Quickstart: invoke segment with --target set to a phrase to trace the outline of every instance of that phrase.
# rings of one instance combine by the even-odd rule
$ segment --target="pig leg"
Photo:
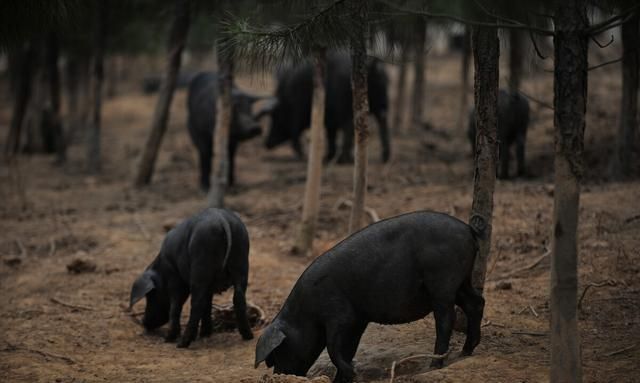
[[[196,337],[199,323],[207,314],[207,308],[210,317],[211,299],[212,295],[210,286],[192,285],[191,289],[192,293],[190,316],[185,330],[180,342],[178,343],[177,347],[182,348],[187,348]],[[198,280],[197,276],[192,275],[192,278]]]
[[[454,322],[455,318],[454,302],[433,302],[433,309],[436,325],[436,339],[434,351],[434,354],[439,355],[445,354],[448,350]],[[434,359],[431,363],[431,367],[440,368],[443,366],[443,359]]]
[[[523,135],[519,135],[516,139],[516,144],[517,166],[517,173],[519,177],[524,176],[525,172],[525,143],[526,139]]]
[[[170,301],[170,326],[169,331],[165,339],[166,342],[173,342],[179,337],[181,329],[180,324],[180,319],[183,305],[188,297],[189,293],[188,289],[184,288],[184,286],[173,286],[169,288],[171,292]]]
[[[291,140],[291,144],[297,158],[297,159],[301,160],[304,159],[304,154],[300,140],[299,134],[293,136]]]
[[[349,121],[342,125],[342,149],[337,161],[339,163],[352,163],[353,161],[354,134],[353,122]]]
[[[235,182],[235,156],[237,148],[237,143],[235,142],[231,143],[230,141],[228,148],[228,184],[229,186],[233,186]]]
[[[213,291],[211,291],[205,299],[203,313],[200,326],[200,334],[199,334],[201,338],[207,337],[211,335],[213,331],[212,314],[212,307]]]
[[[337,129],[334,127],[326,127],[327,143],[327,152],[325,158],[325,162],[329,162],[335,157],[336,153],[336,149]]]
[[[481,323],[484,306],[484,298],[472,287],[470,278],[468,278],[461,287],[456,297],[456,304],[461,307],[467,318],[467,335],[461,355],[466,356],[471,355],[473,351],[480,341]]]
[[[210,144],[209,146],[203,145],[198,146],[200,165],[200,185],[202,190],[207,191],[210,186],[210,178],[212,158],[212,149]]]
[[[509,156],[510,158],[509,146],[505,140],[501,141],[499,145],[499,162],[500,170],[498,176],[498,178],[504,179],[508,179],[509,167]]]
[[[238,327],[240,333],[245,340],[249,340],[253,338],[253,336],[249,322],[247,316],[245,294],[247,286],[247,282],[245,278],[243,280],[235,282],[234,287],[234,294],[233,298],[234,310]]]
[[[390,151],[391,153],[389,135],[387,120],[387,115],[386,111],[381,111],[375,116],[378,123],[379,137],[381,142],[382,152],[382,162],[387,163],[390,157]]]
[[[333,382],[336,383],[351,383],[356,375],[352,364],[352,360],[355,354],[362,335],[366,328],[366,324],[354,323],[332,324],[327,329],[327,350],[331,360],[338,370]]]

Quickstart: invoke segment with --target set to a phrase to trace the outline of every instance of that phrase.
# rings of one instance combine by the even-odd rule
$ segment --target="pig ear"
[[[137,278],[132,287],[130,299],[130,308],[148,294],[152,290],[156,287],[155,283],[153,279],[155,272],[150,270],[146,270],[141,276]]]
[[[276,107],[277,107],[279,102],[277,97],[271,97],[265,102],[264,106],[259,109],[253,117],[256,121],[257,120],[264,116],[268,114],[271,114]]]
[[[258,341],[256,347],[256,352],[255,363],[254,368],[257,368],[260,363],[268,358],[272,351],[282,343],[286,336],[280,329],[272,324],[265,331],[261,336]]]

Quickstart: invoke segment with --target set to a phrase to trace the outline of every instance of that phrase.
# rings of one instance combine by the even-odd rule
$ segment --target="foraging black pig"
[[[185,332],[177,346],[186,348],[195,338],[200,323],[200,337],[209,336],[212,332],[212,323],[211,314],[213,294],[223,292],[233,285],[234,289],[233,304],[239,331],[244,339],[252,339],[253,335],[247,318],[245,295],[248,278],[249,237],[245,226],[235,214],[227,210],[209,208],[183,221],[167,234],[158,255],[131,287],[130,307],[146,296],[147,302],[143,319],[143,326],[150,331],[169,322],[170,326],[166,341],[174,341],[180,336],[180,322],[181,310],[187,298],[191,293],[191,311]]]
[[[325,346],[337,372],[334,382],[351,382],[355,374],[351,362],[368,323],[397,324],[419,320],[433,310],[436,322],[435,354],[447,353],[455,315],[454,305],[461,306],[468,319],[467,336],[462,353],[469,356],[480,341],[480,325],[483,314],[484,299],[471,285],[471,272],[478,246],[475,238],[484,236],[485,220],[475,215],[468,225],[446,214],[423,211],[403,215],[378,222],[352,235],[316,259],[301,275],[275,319],[264,331],[257,344],[255,363],[256,367],[263,361],[277,373],[305,375]],[[442,367],[442,359],[432,361],[434,367]]]
[[[499,141],[499,168],[498,177],[505,179],[509,177],[510,148],[514,143],[516,147],[517,167],[517,175],[522,177],[525,173],[525,151],[526,137],[529,120],[529,105],[527,99],[519,93],[510,93],[504,90],[500,90],[498,96],[498,116],[497,137]],[[475,109],[472,109],[469,116],[468,132],[468,137],[471,143],[472,153],[475,153],[476,128],[475,125]]]

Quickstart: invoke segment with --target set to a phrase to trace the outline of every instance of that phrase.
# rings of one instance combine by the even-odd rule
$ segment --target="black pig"
[[[213,140],[216,121],[216,104],[218,88],[218,77],[216,73],[210,72],[201,72],[192,79],[188,89],[187,103],[188,111],[188,128],[191,139],[198,151],[200,162],[200,185],[203,190],[208,190],[210,185],[210,177],[213,154]],[[243,92],[234,87],[232,91],[232,117],[228,145],[229,185],[233,185],[235,181],[235,154],[240,142],[250,139],[261,134],[260,124],[253,118],[251,109],[254,102],[258,101],[260,97]]]
[[[275,99],[257,114],[256,119],[265,115],[271,115],[271,123],[265,144],[267,149],[271,149],[289,140],[297,156],[302,159],[303,153],[300,141],[303,131],[310,127],[313,86],[313,70],[311,62],[302,64],[281,70],[277,77],[278,81]],[[342,130],[342,149],[337,161],[343,163],[352,161],[353,139],[353,119],[351,77],[351,60],[348,54],[341,52],[333,52],[327,55],[325,115],[325,128],[327,140],[327,152],[324,160],[332,160],[337,154],[337,133]],[[391,152],[387,121],[388,101],[387,87],[388,79],[383,63],[379,60],[373,59],[368,62],[368,94],[369,110],[378,123],[383,162],[388,162]]]
[[[517,165],[517,175],[521,176],[525,175],[525,151],[526,137],[529,120],[529,105],[527,100],[519,93],[510,93],[504,90],[500,90],[498,97],[498,120],[497,133],[499,144],[499,167],[498,178],[508,179],[510,155],[509,149],[515,143],[516,147]],[[472,153],[475,153],[476,128],[475,125],[475,109],[472,109],[469,116],[468,132],[468,137],[471,143]]]
[[[191,293],[191,311],[185,332],[177,346],[186,348],[194,340],[200,323],[200,337],[206,337],[212,333],[212,323],[211,314],[213,294],[223,292],[233,285],[234,289],[233,304],[239,331],[244,339],[252,339],[253,335],[247,318],[245,295],[248,278],[248,270],[249,238],[245,226],[237,216],[228,210],[209,208],[183,221],[167,234],[158,255],[131,287],[130,307],[146,296],[147,302],[143,319],[144,328],[151,330],[170,322],[170,328],[166,338],[167,342],[175,341],[180,335],[180,319],[182,307]]]
[[[397,324],[419,320],[433,310],[436,322],[435,354],[447,353],[455,315],[454,305],[461,306],[468,319],[467,336],[462,353],[469,356],[480,341],[480,327],[484,306],[484,298],[471,286],[471,272],[478,247],[476,238],[484,236],[485,220],[475,215],[470,226],[446,214],[423,211],[411,213],[380,221],[352,235],[316,259],[301,275],[275,319],[264,331],[257,344],[255,363],[256,367],[263,361],[277,373],[305,375],[325,346],[337,372],[334,382],[351,382],[355,374],[351,362],[368,323]],[[442,359],[435,359],[431,365],[437,367],[442,366]]]

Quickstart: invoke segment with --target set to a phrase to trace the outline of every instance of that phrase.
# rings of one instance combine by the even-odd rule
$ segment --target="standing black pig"
[[[351,362],[368,323],[397,324],[419,320],[433,310],[436,322],[435,354],[447,353],[455,315],[454,305],[461,306],[468,319],[467,338],[461,353],[469,356],[480,341],[480,327],[484,306],[484,298],[471,287],[471,272],[478,247],[476,238],[484,236],[485,222],[481,217],[473,216],[470,226],[446,214],[422,211],[403,215],[378,222],[352,235],[318,258],[305,270],[293,288],[282,308],[273,321],[264,331],[257,344],[255,366],[263,361],[277,373],[305,375],[325,346],[337,372],[334,382],[351,382],[355,374]],[[433,366],[442,367],[442,359],[432,361]]]
[[[212,323],[211,314],[213,294],[223,292],[233,285],[234,289],[233,304],[239,331],[244,339],[252,339],[253,335],[247,317],[245,295],[248,278],[248,270],[249,238],[245,226],[237,216],[228,210],[209,208],[183,221],[167,234],[158,255],[131,287],[130,307],[146,296],[147,300],[143,322],[144,327],[149,330],[155,329],[169,322],[170,328],[166,338],[167,342],[175,341],[180,336],[180,319],[182,306],[191,293],[191,311],[185,332],[177,346],[186,348],[196,337],[199,322],[201,338],[212,334]]]
[[[213,137],[216,118],[216,101],[218,90],[218,78],[216,73],[208,72],[202,72],[195,76],[189,85],[187,102],[188,110],[188,127],[191,138],[199,153],[200,163],[200,185],[203,190],[208,190],[210,186],[210,179],[213,151]],[[261,98],[243,92],[234,88],[232,93],[233,105],[233,112],[228,146],[229,160],[229,184],[233,185],[235,180],[234,169],[236,148],[241,141],[247,140],[261,134],[260,124],[252,116],[252,104]]]
[[[498,97],[498,121],[499,159],[499,168],[498,177],[505,179],[509,177],[510,147],[515,143],[516,147],[517,165],[517,175],[521,176],[525,175],[525,151],[526,137],[529,120],[529,105],[527,100],[519,93],[510,93],[504,90],[500,90]],[[468,137],[471,143],[472,153],[475,153],[475,141],[476,137],[475,116],[475,109],[472,109],[469,116],[468,133]]]
[[[310,126],[313,85],[313,69],[310,63],[283,70],[277,75],[278,83],[275,99],[259,112],[257,118],[268,113],[271,117],[271,124],[265,145],[269,150],[289,140],[297,156],[302,159],[303,155],[300,139],[302,132]],[[342,130],[342,150],[338,159],[339,164],[352,161],[353,135],[353,118],[351,80],[351,60],[348,54],[335,52],[328,55],[327,60],[325,114],[325,127],[328,146],[325,160],[332,160],[337,153],[336,140],[338,131]],[[388,100],[387,90],[388,80],[383,63],[379,60],[372,59],[368,64],[368,95],[369,109],[377,121],[382,149],[382,161],[387,162],[390,156],[390,146],[387,122]]]

